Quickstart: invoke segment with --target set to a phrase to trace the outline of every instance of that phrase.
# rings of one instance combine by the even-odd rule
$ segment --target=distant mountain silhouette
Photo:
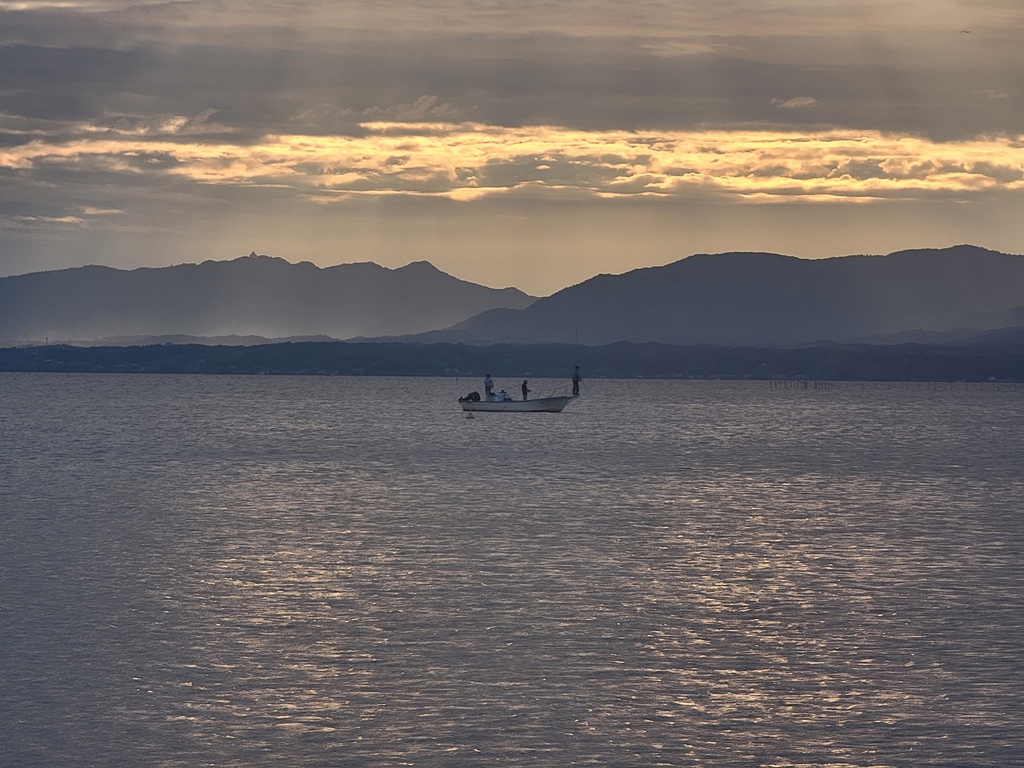
[[[882,256],[853,256],[811,260],[766,253],[698,254],[665,266],[596,277],[538,301],[515,289],[495,290],[459,280],[421,261],[393,271],[368,262],[324,268],[255,254],[230,261],[127,270],[95,266],[0,278],[0,345],[48,340],[112,344],[201,341],[237,345],[290,338],[384,339],[460,343],[579,343],[592,346],[621,342],[760,347],[834,343],[907,344],[982,344],[1019,337],[1024,326],[1024,258],[965,245],[939,250],[909,250]]]
[[[322,335],[341,339],[417,333],[445,327],[491,308],[525,308],[535,299],[515,289],[496,290],[460,280],[419,261],[393,271],[368,262],[323,268],[307,262],[297,264],[255,253],[235,260],[129,270],[92,266],[0,278],[0,343],[48,339],[82,341],[116,337],[212,337],[253,336],[269,338]]]
[[[522,310],[495,309],[454,325],[451,331],[480,342],[535,343],[566,342],[599,345],[623,341],[734,346],[777,346],[850,341],[901,342],[913,338],[952,341],[1002,327],[1021,325],[1024,313],[1024,257],[964,245],[940,250],[907,250],[883,256],[862,255],[813,260],[766,253],[697,254],[663,267],[640,269],[621,275],[601,275],[537,301]]]

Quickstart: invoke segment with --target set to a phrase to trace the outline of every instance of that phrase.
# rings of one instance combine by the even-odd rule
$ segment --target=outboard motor
[[[459,402],[465,402],[469,401],[473,402],[477,402],[481,400],[481,397],[478,391],[474,391],[463,397],[459,397]]]

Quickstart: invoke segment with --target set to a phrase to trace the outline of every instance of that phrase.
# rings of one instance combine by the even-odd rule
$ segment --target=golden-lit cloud
[[[77,138],[61,142],[48,137],[0,150],[0,167],[27,175],[44,170],[170,177],[201,184],[234,187],[274,187],[315,202],[329,203],[357,195],[428,195],[466,201],[497,195],[535,195],[557,190],[564,195],[607,197],[715,196],[722,200],[828,200],[844,202],[968,195],[1024,188],[1024,146],[1019,138],[981,138],[968,141],[938,142],[871,131],[833,130],[809,133],[756,130],[723,130],[660,132],[584,131],[542,126],[511,128],[476,124],[367,122],[358,136],[276,135],[246,146],[218,141],[216,134],[204,134],[201,141],[189,141],[188,121],[168,119],[166,125],[177,128],[172,137],[137,130],[78,133]],[[436,102],[424,99],[419,106],[428,111]]]

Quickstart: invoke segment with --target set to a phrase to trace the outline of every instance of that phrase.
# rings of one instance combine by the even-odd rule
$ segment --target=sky
[[[423,259],[462,279],[544,296],[597,275],[669,263],[691,254],[751,250],[817,258],[969,243],[1012,253],[1024,252],[1024,6],[1017,0],[119,0],[0,0],[0,276],[94,264],[130,268],[237,258],[252,252],[323,265],[370,261],[392,268]]]

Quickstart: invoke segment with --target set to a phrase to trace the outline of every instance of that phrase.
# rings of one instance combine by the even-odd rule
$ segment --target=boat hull
[[[561,412],[567,404],[579,396],[566,395],[532,399],[528,400],[463,400],[461,404],[464,411],[483,412]]]

